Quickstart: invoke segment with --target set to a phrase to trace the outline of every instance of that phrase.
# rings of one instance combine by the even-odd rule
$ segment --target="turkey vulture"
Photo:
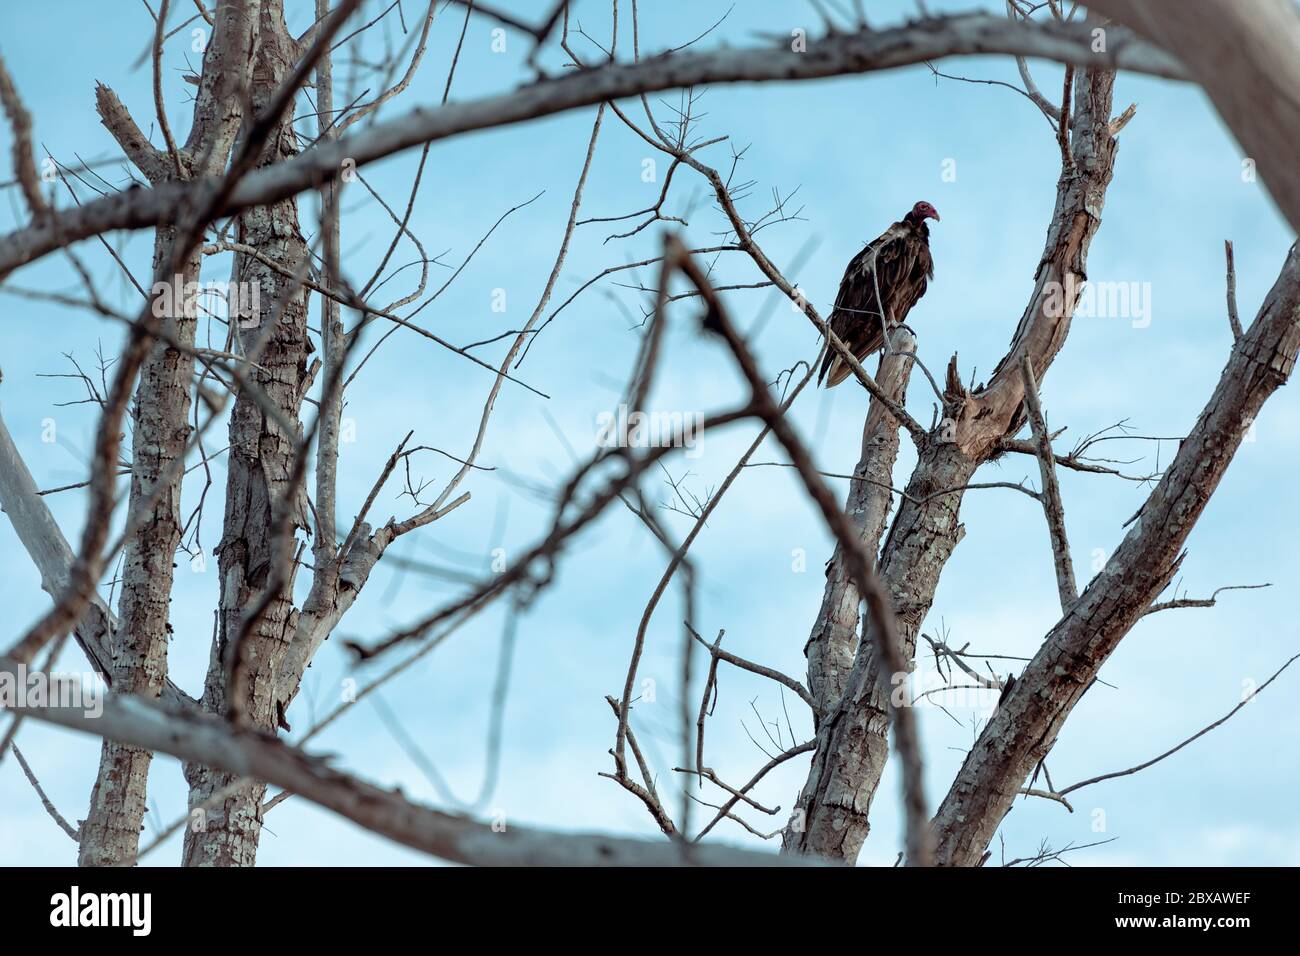
[[[925,220],[930,217],[939,222],[940,216],[930,203],[918,201],[905,217],[892,225],[851,260],[844,274],[828,325],[861,362],[884,345],[881,319],[882,311],[888,315],[890,329],[904,322],[910,310],[926,291],[928,279],[933,278],[933,263],[929,246],[929,232]],[[851,369],[837,351],[829,350],[825,358],[819,376],[819,382],[825,378],[827,388],[837,385],[850,375]],[[882,299],[886,308],[882,310],[879,303]]]

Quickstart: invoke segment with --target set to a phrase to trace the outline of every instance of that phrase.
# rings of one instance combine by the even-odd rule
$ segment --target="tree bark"
[[[827,582],[820,611],[805,646],[809,687],[818,713],[828,713],[841,697],[857,649],[859,613],[862,600],[845,567],[842,550],[837,546],[826,570]],[[899,446],[899,423],[877,399],[871,399],[864,424],[861,452],[847,495],[846,512],[860,532],[863,548],[874,557],[878,554],[893,499],[891,483]],[[876,382],[894,402],[903,403],[914,361],[911,354],[882,355],[876,375]],[[916,338],[903,326],[891,332],[891,343],[897,353],[915,353]]]
[[[221,589],[218,623],[202,700],[204,709],[216,715],[241,714],[255,727],[273,732],[281,717],[275,706],[275,679],[294,632],[297,614],[292,605],[292,574],[284,576],[261,616],[240,642],[247,614],[277,579],[276,564],[283,556],[273,534],[300,440],[300,427],[289,435],[243,390],[233,408],[229,428],[228,472],[223,535],[217,550]],[[280,271],[252,256],[237,253],[232,272],[236,289],[257,291],[257,306],[230,314],[245,353],[257,352],[249,377],[287,421],[297,424],[304,390],[308,352],[306,292],[296,279],[309,252],[300,229],[296,199],[245,209],[237,219],[237,238],[280,266]],[[215,795],[236,785],[238,775],[191,762],[185,766],[191,812],[200,811],[186,834],[183,859],[188,866],[251,866],[256,860],[265,783],[249,781],[212,806]],[[297,61],[298,50],[284,23],[282,0],[265,0],[260,13],[259,40],[253,67],[251,102],[254,112],[261,112]],[[259,165],[264,168],[283,162],[295,152],[292,111],[288,111],[270,135]],[[244,691],[238,700],[229,697],[228,676],[236,666],[230,656],[240,646]],[[292,509],[287,536],[306,523],[302,489],[286,506]]]
[[[109,641],[111,684],[117,691],[158,699],[166,685],[168,644],[172,628],[168,619],[177,548],[182,534],[181,494],[188,438],[196,327],[195,303],[186,292],[200,278],[202,254],[195,250],[176,275],[168,275],[178,239],[176,226],[164,223],[155,234],[151,298],[160,284],[171,292],[154,298],[155,310],[171,342],[157,341],[142,364],[134,402],[133,454],[128,513],[136,524],[124,553],[118,621]],[[177,180],[217,173],[225,166],[241,114],[239,103],[251,42],[251,22],[240,3],[226,2],[217,10],[214,34],[206,49],[190,138],[175,159],[149,145],[118,99],[102,85],[96,92],[103,123],[154,184]],[[86,821],[82,822],[78,863],[83,866],[133,865],[147,806],[147,784],[151,752],[105,739]]]
[[[121,692],[138,694],[154,699],[160,696],[167,674],[167,653],[171,627],[168,620],[176,550],[182,534],[181,489],[191,401],[192,356],[160,341],[156,343],[142,366],[134,403],[133,460],[128,512],[138,524],[124,555],[118,622],[110,641],[112,686]],[[82,866],[132,865],[136,854],[147,803],[146,791],[151,752],[105,739],[86,821],[82,823],[78,862]],[[191,256],[170,299],[181,307],[164,318],[164,327],[178,344],[189,347],[194,343],[196,322],[179,299],[186,284],[198,280],[201,254]],[[172,227],[159,228],[154,252],[155,280],[172,286],[174,278],[159,274],[171,263],[175,236]]]

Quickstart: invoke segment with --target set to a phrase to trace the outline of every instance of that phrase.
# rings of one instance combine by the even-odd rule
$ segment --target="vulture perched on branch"
[[[929,232],[925,220],[930,217],[939,222],[940,216],[931,204],[923,201],[916,203],[910,212],[868,245],[851,260],[843,276],[829,326],[861,362],[885,345],[881,316],[886,315],[891,329],[904,322],[910,310],[926,291],[928,280],[933,277],[933,263],[929,246]],[[819,376],[829,389],[850,376],[851,368],[832,347],[825,357]]]

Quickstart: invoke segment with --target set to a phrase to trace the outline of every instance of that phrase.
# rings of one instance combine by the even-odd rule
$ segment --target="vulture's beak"
[[[940,217],[937,211],[932,212],[932,219],[933,217],[936,221],[940,221]]]

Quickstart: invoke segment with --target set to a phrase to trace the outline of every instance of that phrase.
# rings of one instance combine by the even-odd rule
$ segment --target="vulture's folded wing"
[[[904,223],[898,221],[851,260],[844,274],[830,322],[830,328],[850,349],[859,362],[883,345],[881,299],[887,305],[892,324],[897,324],[924,290],[924,283],[900,311],[899,293],[911,286],[919,252],[909,237],[909,231]],[[833,348],[825,357],[819,377],[826,380],[828,387],[833,387],[849,376],[851,368]]]

